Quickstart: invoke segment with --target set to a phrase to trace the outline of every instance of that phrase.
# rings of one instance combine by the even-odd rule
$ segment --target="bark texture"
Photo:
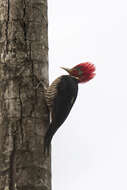
[[[42,84],[48,85],[48,33],[47,4],[47,0],[0,0],[0,190],[51,190],[51,175],[50,156],[43,156],[43,140],[49,121],[48,113],[44,98],[43,88]],[[38,82],[43,81],[43,83]]]

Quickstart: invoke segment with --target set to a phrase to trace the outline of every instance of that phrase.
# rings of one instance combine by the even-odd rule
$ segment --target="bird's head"
[[[70,69],[62,67],[61,68],[65,70],[72,76],[77,78],[80,84],[81,83],[86,82],[92,79],[95,75],[95,67],[92,63],[88,62],[83,62],[85,63],[81,63]]]

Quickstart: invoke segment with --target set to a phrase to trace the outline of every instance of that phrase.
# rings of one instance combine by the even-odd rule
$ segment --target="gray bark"
[[[0,0],[0,190],[51,190],[51,161],[50,156],[44,156],[43,151],[43,143],[44,137],[49,121],[48,111],[45,103],[43,85],[48,85],[48,33],[47,4],[47,0]],[[40,83],[41,80],[44,83]]]

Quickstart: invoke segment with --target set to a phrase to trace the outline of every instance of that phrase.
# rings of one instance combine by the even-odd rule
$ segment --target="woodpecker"
[[[86,63],[81,63],[77,65],[71,69],[66,68],[62,67],[61,68],[68,72],[68,75],[63,75],[57,78],[47,89],[45,93],[45,97],[46,101],[50,114],[50,122],[49,127],[46,133],[44,140],[44,152],[47,150],[49,153],[49,149],[51,141],[54,135],[58,129],[63,123],[66,119],[69,114],[72,107],[77,97],[78,89],[78,84],[87,82],[88,81],[92,79],[95,75],[95,67],[92,63],[88,62],[84,62]]]

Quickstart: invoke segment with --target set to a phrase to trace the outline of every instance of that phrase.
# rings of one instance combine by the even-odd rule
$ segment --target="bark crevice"
[[[13,146],[10,156],[10,162],[9,177],[9,190],[14,190],[15,186],[15,174],[16,176],[15,169],[15,160],[16,146],[16,132],[17,131],[13,132],[12,136],[13,140]]]
[[[6,50],[5,50],[7,53],[8,55],[8,42],[9,44],[8,35],[8,28],[10,17],[10,0],[7,0],[7,13],[6,26],[5,30],[6,38]]]
[[[24,38],[25,44],[27,40],[27,31],[26,18],[25,19],[26,15],[26,2],[27,1],[23,0],[23,22],[24,34]],[[26,45],[27,45],[28,44],[26,44]]]
[[[21,137],[22,145],[23,143],[23,135],[24,137],[23,128],[23,123],[22,125],[23,117],[23,104],[21,96],[21,84],[19,84],[19,95],[20,109],[20,120],[19,118],[20,124]]]

